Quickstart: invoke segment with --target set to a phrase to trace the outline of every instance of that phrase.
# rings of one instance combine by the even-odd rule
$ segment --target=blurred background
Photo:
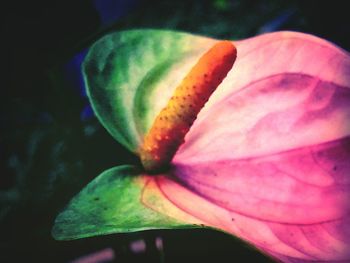
[[[0,100],[0,262],[190,262],[204,260],[219,262],[271,262],[268,258],[236,239],[221,233],[205,230],[148,231],[126,235],[122,234],[62,242],[53,240],[50,233],[55,217],[73,196],[103,170],[117,165],[137,163],[137,159],[121,147],[104,129],[94,117],[85,94],[80,68],[88,47],[97,39],[108,32],[133,28],[162,28],[178,30],[219,38],[239,39],[277,30],[292,30],[311,33],[332,41],[346,50],[350,50],[350,22],[345,1],[237,0],[78,0],[43,1],[33,0],[29,1],[3,1],[1,8],[1,77],[2,81]]]

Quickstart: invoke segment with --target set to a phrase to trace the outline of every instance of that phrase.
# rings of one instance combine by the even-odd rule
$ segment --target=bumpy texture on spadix
[[[203,55],[182,81],[175,91],[165,108],[159,114],[156,118],[150,130],[146,136],[140,150],[140,154],[141,160],[146,171],[155,172],[167,166],[170,162],[180,145],[184,142],[184,138],[200,111],[211,95],[226,76],[232,67],[237,55],[235,46],[229,41],[221,41],[217,43]]]

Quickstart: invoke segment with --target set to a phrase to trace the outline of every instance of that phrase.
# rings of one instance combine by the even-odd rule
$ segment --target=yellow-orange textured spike
[[[185,77],[177,88],[166,106],[157,116],[151,128],[145,137],[142,145],[139,150],[141,161],[146,171],[153,173],[158,172],[168,166],[180,145],[184,142],[184,138],[200,111],[211,95],[226,76],[232,67],[237,55],[236,49],[232,42],[228,41],[219,41],[202,56]]]

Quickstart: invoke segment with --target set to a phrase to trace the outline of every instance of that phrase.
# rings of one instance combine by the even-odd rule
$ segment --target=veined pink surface
[[[174,205],[209,226],[221,229],[246,240],[268,254],[284,262],[350,262],[350,58],[348,53],[321,39],[300,33],[278,32],[236,42],[238,57],[233,69],[198,117],[173,160],[175,181],[164,176],[154,179],[162,193]]]

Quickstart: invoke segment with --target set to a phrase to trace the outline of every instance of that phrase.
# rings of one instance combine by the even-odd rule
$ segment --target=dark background
[[[114,262],[186,262],[205,260],[220,262],[272,262],[237,239],[222,233],[206,230],[149,231],[125,235],[112,235],[73,241],[59,242],[52,239],[50,232],[56,215],[74,195],[103,170],[117,165],[137,162],[136,158],[122,148],[101,126],[92,113],[82,87],[79,66],[89,45],[108,31],[132,28],[160,28],[175,29],[219,38],[236,39],[249,37],[266,32],[281,30],[293,30],[312,33],[327,39],[348,50],[350,46],[350,23],[345,1],[322,1],[248,0],[244,1],[224,0],[90,0],[31,1],[5,1],[1,7],[1,61],[0,130],[0,262],[67,262],[105,248],[112,248],[115,255]],[[136,240],[145,240],[146,251],[139,253],[131,252],[129,245]],[[165,249],[158,250],[154,244],[156,237],[162,237]]]

